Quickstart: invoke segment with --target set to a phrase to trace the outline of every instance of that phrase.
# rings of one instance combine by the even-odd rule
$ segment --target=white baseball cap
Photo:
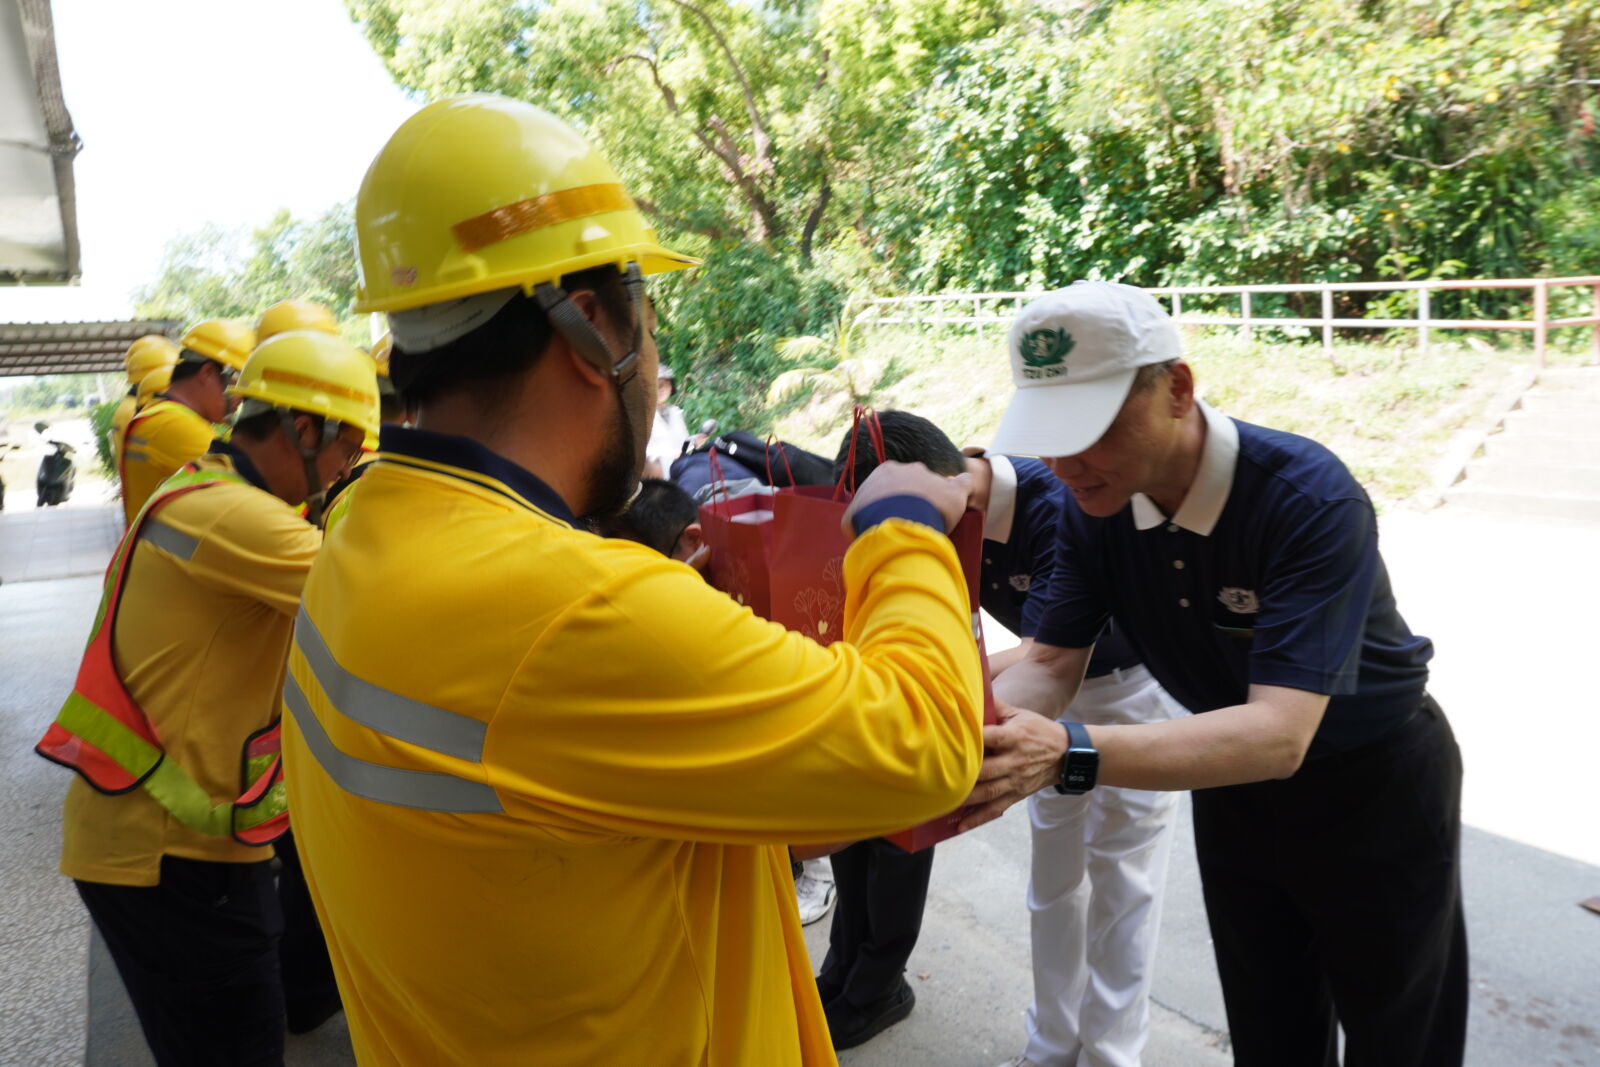
[[[1181,357],[1179,332],[1165,310],[1143,289],[1118,283],[1079,281],[1043,296],[1020,309],[1010,331],[1009,350],[1015,391],[990,450],[994,452],[1047,457],[1075,455],[1088,449],[1106,432],[1120,410],[1139,368]]]

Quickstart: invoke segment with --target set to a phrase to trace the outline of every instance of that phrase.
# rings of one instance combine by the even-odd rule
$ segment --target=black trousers
[[[1346,1067],[1458,1067],[1463,1061],[1467,1018],[1468,965],[1459,871],[1461,756],[1448,723],[1435,701],[1426,697],[1420,710],[1399,730],[1365,747],[1307,762],[1288,780],[1196,791],[1193,795],[1198,859],[1237,1067],[1337,1067],[1336,1025],[1344,1027]]]
[[[319,1021],[337,1004],[339,995],[326,941],[317,918],[291,831],[286,833],[273,844],[281,865],[278,877],[278,896],[283,918],[283,932],[279,948],[282,981],[289,1026],[298,1033],[313,1021]]]
[[[854,843],[831,857],[836,887],[836,900],[830,933],[830,946],[818,978],[819,990],[846,998],[852,1004],[863,1007],[895,991],[919,936],[933,861],[933,847],[910,854],[882,838]]]
[[[135,887],[77,881],[78,892],[110,951],[157,1063],[163,1067],[216,1067],[220,1065],[279,1065],[283,1063],[285,1013],[277,953],[282,919],[269,861],[241,864],[187,860],[168,856],[162,860],[159,886]]]

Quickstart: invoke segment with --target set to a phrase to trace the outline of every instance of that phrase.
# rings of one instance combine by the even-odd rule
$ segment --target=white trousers
[[[1081,796],[1060,795],[1052,786],[1030,797],[1032,864],[1028,901],[1031,917],[1034,1001],[1027,1014],[1027,1058],[1044,1067],[1137,1067],[1148,1035],[1148,1001],[1177,793],[1101,787]],[[1186,713],[1141,666],[1086,680],[1065,719],[1094,725],[1158,722]]]

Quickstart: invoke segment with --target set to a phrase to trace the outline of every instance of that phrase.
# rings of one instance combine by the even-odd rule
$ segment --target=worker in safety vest
[[[697,262],[660,244],[608,165],[570,126],[527,103],[478,94],[431,103],[402,125],[371,164],[356,201],[361,311],[388,313],[395,344],[391,373],[417,424],[383,428],[381,449],[309,575],[284,690],[286,771],[293,786],[298,844],[336,968],[357,1059],[364,1064],[833,1064],[834,1058],[798,920],[785,844],[861,838],[916,824],[959,805],[981,761],[982,677],[960,565],[945,534],[965,507],[965,486],[916,466],[888,465],[860,488],[843,575],[846,639],[827,648],[755,616],[681,564],[636,543],[594,537],[580,521],[624,508],[637,487],[653,416],[658,360],[643,277]]]
[[[77,771],[64,803],[61,871],[71,877],[113,956],[158,1064],[281,1063],[286,1011],[277,951],[282,918],[273,888],[270,844],[288,824],[278,756],[279,696],[300,589],[322,537],[295,509],[316,497],[355,456],[363,435],[376,425],[376,388],[370,361],[358,348],[322,333],[282,333],[253,353],[230,393],[244,402],[235,433],[164,482],[133,520],[108,571],[104,596],[74,689],[36,751]]]
[[[130,524],[157,487],[181,467],[205,453],[216,433],[216,425],[226,418],[233,406],[226,391],[256,342],[249,326],[227,319],[208,319],[190,328],[181,339],[179,357],[168,385],[134,416],[127,426],[118,465],[126,523]]]
[[[258,344],[279,333],[297,330],[309,330],[338,335],[339,331],[337,320],[329,308],[315,301],[297,298],[281,301],[270,306],[258,317],[255,327],[255,337]]]
[[[166,380],[162,385],[163,390],[170,381],[170,373],[178,358],[178,345],[163,335],[149,334],[136,339],[130,346],[125,358],[128,388],[113,415],[108,435],[114,461],[119,461],[123,437],[127,425],[136,414],[139,406],[138,393],[140,384],[156,370],[166,371]]]

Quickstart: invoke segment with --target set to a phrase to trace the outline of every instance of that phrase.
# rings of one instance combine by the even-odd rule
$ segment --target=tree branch
[[[803,262],[809,264],[811,261],[812,243],[814,235],[832,195],[832,190],[826,172],[822,178],[817,201],[807,218],[803,230],[800,245],[800,255]]]
[[[740,87],[751,125],[756,158],[763,172],[771,174],[773,170],[772,143],[756,103],[755,96],[748,80],[725,37],[707,13],[687,0],[669,0],[676,6],[690,13],[701,21],[711,34],[731,67],[734,76]]]
[[[1468,162],[1474,158],[1488,154],[1490,148],[1480,147],[1469,152],[1464,156],[1454,162],[1447,164],[1438,164],[1422,158],[1402,154],[1391,150],[1385,153],[1391,158],[1416,163],[1436,171],[1447,171],[1452,170]]]
[[[661,95],[670,113],[676,116],[680,114],[675,93],[662,81],[656,61],[644,55],[635,53],[622,56],[607,64],[603,71],[608,76],[623,63],[630,60],[642,63],[649,69],[653,81]]]

